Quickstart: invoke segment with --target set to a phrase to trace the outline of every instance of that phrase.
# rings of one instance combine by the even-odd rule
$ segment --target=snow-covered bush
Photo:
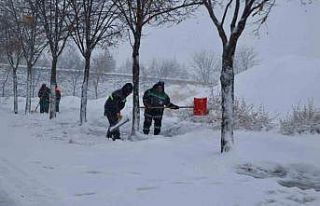
[[[293,107],[292,113],[288,115],[285,119],[280,120],[280,131],[282,134],[289,135],[299,134],[306,133],[316,134],[320,134],[320,109],[315,107],[312,101],[309,101],[307,105]]]
[[[243,100],[235,99],[235,109],[234,107],[235,115],[235,129],[241,129],[257,131],[265,130],[269,130],[274,127],[273,118],[264,110],[263,106],[256,107],[252,104],[248,104]],[[219,95],[217,96],[213,96],[209,98],[208,102],[208,106],[209,114],[205,116],[194,116],[191,111],[180,112],[180,119],[189,119],[195,122],[202,122],[212,124],[215,129],[220,129],[222,112],[221,111],[221,96]]]
[[[259,131],[265,129],[265,130],[269,130],[273,127],[272,120],[275,118],[271,118],[269,114],[264,110],[263,106],[255,107],[255,106],[251,104],[247,104],[244,100],[236,100],[235,103],[235,112],[236,116],[235,121],[235,129],[242,129]]]

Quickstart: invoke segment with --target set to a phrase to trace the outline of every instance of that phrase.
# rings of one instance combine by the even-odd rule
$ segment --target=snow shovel
[[[207,97],[203,97],[205,98],[194,98],[194,106],[179,106],[179,109],[186,108],[192,108],[193,110],[193,115],[198,116],[204,116],[208,114],[207,101]],[[169,107],[150,107],[148,108],[155,109],[160,109],[171,108]],[[142,106],[138,108],[147,108],[143,106]]]
[[[110,127],[108,129],[106,136],[108,139],[111,138],[112,138],[111,135],[111,133],[126,123],[130,121],[131,120],[127,117],[123,117],[117,124]],[[113,140],[115,140],[114,138]]]
[[[120,127],[126,123],[130,121],[131,120],[127,117],[123,117],[117,124],[111,127],[109,127],[108,131],[111,132],[112,132]]]
[[[40,103],[39,101],[35,109],[30,111],[32,112],[30,113],[34,113],[37,112],[37,108],[39,107]]]

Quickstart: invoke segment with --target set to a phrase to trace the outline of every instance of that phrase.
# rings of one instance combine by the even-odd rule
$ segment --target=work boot
[[[112,138],[112,135],[108,129],[106,136],[106,138],[109,138],[107,139]]]
[[[122,138],[118,137],[113,136],[112,139],[114,141],[118,139],[119,139],[122,140],[120,139]]]
[[[156,128],[154,130],[154,135],[159,135],[161,131],[160,129]]]

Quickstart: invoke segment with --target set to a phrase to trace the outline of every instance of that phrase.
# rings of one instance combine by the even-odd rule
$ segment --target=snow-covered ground
[[[166,112],[163,121],[162,134],[158,136],[138,134],[139,138],[134,141],[127,140],[114,142],[105,138],[108,123],[103,115],[103,106],[105,99],[88,100],[88,122],[83,126],[79,126],[79,98],[64,96],[61,101],[61,113],[53,120],[48,121],[48,116],[35,113],[27,116],[23,114],[24,98],[19,99],[20,114],[16,115],[12,114],[13,98],[0,98],[0,206],[168,206],[316,206],[320,206],[320,135],[283,136],[276,130],[265,132],[235,131],[235,148],[231,153],[220,154],[220,132],[200,123],[181,121],[176,115],[178,111]],[[263,58],[259,65],[237,76],[235,82],[235,92],[238,97],[256,105],[263,104],[267,111],[284,115],[291,110],[291,106],[313,99],[316,107],[320,106],[319,33],[318,21],[319,9],[318,4],[311,4],[307,11],[294,4],[276,7],[275,14],[271,16],[269,35],[265,35],[258,42],[248,37],[244,45],[249,42],[258,47],[259,56]],[[217,34],[213,29],[206,13],[201,18],[191,20],[174,27],[176,32],[161,28],[152,39],[146,36],[141,47],[141,63],[155,57],[173,57],[188,62],[192,51],[219,46],[211,36]],[[181,105],[190,105],[194,97],[209,96],[211,89],[192,85],[169,85],[166,90],[174,103]],[[126,59],[123,52],[130,52],[130,49],[119,47],[118,63]],[[128,124],[121,128],[122,137],[126,138],[132,125]],[[131,108],[131,96],[123,113],[130,116]],[[103,90],[107,93],[114,89],[110,83],[103,86]],[[38,99],[33,99],[33,109],[37,103]],[[187,25],[188,29],[182,29],[182,25]],[[172,41],[174,34],[178,37]]]
[[[277,131],[261,132],[251,132],[239,131],[235,133],[236,140],[234,152],[220,155],[220,134],[207,126],[186,121],[180,122],[174,113],[166,114],[163,120],[163,131],[161,136],[147,136],[139,134],[140,140],[132,141],[112,141],[105,138],[107,122],[103,114],[104,99],[88,101],[88,122],[83,126],[79,126],[79,99],[75,97],[64,97],[61,102],[61,112],[55,120],[49,121],[48,116],[36,113],[26,116],[22,111],[17,115],[12,115],[12,98],[0,98],[0,206],[63,206],[111,205],[120,206],[179,205],[188,206],[201,205],[205,206],[220,205],[229,206],[288,205],[292,206],[309,205],[316,206],[320,205],[320,137],[315,135],[293,137],[279,135]],[[130,131],[129,123],[122,128],[123,138]],[[167,89],[170,95],[176,89],[181,92],[181,87]],[[172,99],[178,102],[188,101],[180,97]],[[123,113],[130,115],[130,103]],[[185,91],[191,95],[195,89],[190,88]],[[19,99],[22,108],[24,99]]]

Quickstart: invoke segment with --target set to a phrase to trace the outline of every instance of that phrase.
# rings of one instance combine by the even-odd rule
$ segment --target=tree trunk
[[[52,119],[56,117],[56,101],[55,88],[57,84],[56,77],[57,71],[56,73],[58,57],[57,56],[53,56],[52,62],[51,75],[50,84],[50,88],[51,94],[50,92],[49,107],[49,118]]]
[[[75,72],[73,70],[72,72],[71,80],[72,86],[72,95],[75,96],[76,96],[76,90],[78,79],[78,77],[77,77]]]
[[[234,126],[234,80],[233,59],[235,46],[225,46],[223,50],[222,69],[220,79],[221,83],[222,107],[222,111],[221,134],[221,153],[227,152],[231,149],[234,142],[233,132]]]
[[[2,97],[6,96],[5,95],[5,90],[6,84],[8,80],[10,72],[10,71],[8,68],[6,71],[6,75],[5,73],[6,77],[4,81],[2,84]]]
[[[17,86],[18,82],[17,77],[17,67],[16,67],[12,69],[13,73],[13,86],[14,102],[14,113],[17,114],[18,114],[18,97]]]
[[[39,69],[35,70],[33,68],[31,77],[32,87],[32,93],[31,97],[35,97],[36,95],[35,93],[36,89],[36,85],[37,87],[40,81],[41,75],[41,71],[40,73]]]
[[[73,93],[72,91],[73,96],[76,96],[76,86],[73,85]]]
[[[85,63],[84,78],[82,86],[81,97],[80,114],[80,125],[87,121],[86,116],[87,101],[87,97],[89,78],[90,65],[91,55],[91,51],[87,51],[85,55]]]
[[[98,78],[94,84],[96,85],[94,85],[95,89],[95,98],[98,99]]]
[[[139,74],[140,70],[139,59],[139,52],[141,36],[141,31],[139,34],[135,36],[134,44],[133,49],[132,57],[133,63],[132,69],[133,79],[133,108],[132,127],[131,136],[135,136],[137,131],[139,130],[140,118],[139,99]]]
[[[31,105],[32,89],[32,65],[29,63],[27,63],[27,86],[26,97],[26,101],[25,114],[29,114],[31,111]]]

